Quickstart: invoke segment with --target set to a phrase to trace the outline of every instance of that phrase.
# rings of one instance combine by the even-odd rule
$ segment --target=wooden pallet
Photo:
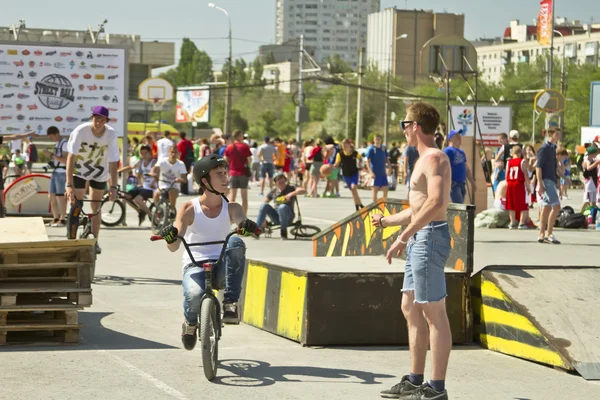
[[[63,343],[77,343],[79,339],[79,331],[81,326],[78,322],[78,312],[77,308],[68,306],[51,306],[34,309],[30,307],[17,306],[12,308],[4,308],[0,310],[0,345],[11,344]]]
[[[93,262],[46,262],[44,263],[0,264],[0,284],[15,282],[33,282],[40,284],[51,282],[72,282],[77,283],[78,288],[91,288],[91,277]]]
[[[36,283],[32,282],[26,283],[19,282],[17,283],[3,283],[0,287],[0,309],[6,307],[19,305],[42,306],[64,304],[76,305],[81,307],[90,306],[92,303],[92,290],[89,288],[79,288],[75,282],[48,282]]]

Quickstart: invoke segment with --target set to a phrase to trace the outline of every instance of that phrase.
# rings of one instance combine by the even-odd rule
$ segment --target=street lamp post
[[[225,107],[224,130],[224,134],[230,133],[231,103],[231,93],[232,71],[233,67],[232,50],[232,36],[231,19],[229,13],[224,9],[211,2],[207,4],[210,8],[214,8],[221,11],[227,16],[229,25],[229,32],[228,36],[229,42],[229,62],[230,64],[228,70],[228,81],[226,91],[226,103]]]
[[[561,36],[562,42],[562,49],[561,72],[561,78],[560,83],[561,89],[561,93],[564,97],[565,93],[565,40],[564,36],[560,31],[556,30],[552,32],[556,33]],[[561,111],[560,118],[560,127],[561,133],[564,129],[564,111]]]
[[[389,134],[389,101],[391,85],[391,77],[393,65],[394,53],[394,47],[396,40],[405,39],[409,36],[407,34],[403,34],[394,38],[392,41],[390,48],[390,58],[388,71],[386,81],[386,88],[384,108],[384,143],[386,147],[388,146]]]

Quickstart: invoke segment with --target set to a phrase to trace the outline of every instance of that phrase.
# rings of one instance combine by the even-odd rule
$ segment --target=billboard
[[[511,115],[511,107],[507,106],[480,106],[477,108],[478,118],[478,131],[475,135],[478,141],[480,139],[479,132],[480,130],[484,146],[499,146],[500,144],[497,138],[497,134],[504,133],[508,134],[512,126]],[[462,129],[464,136],[474,136],[474,108],[471,106],[461,106],[451,106],[452,118],[454,129]]]
[[[127,99],[126,90],[127,68],[126,49],[112,47],[58,46],[38,44],[0,42],[0,134],[22,133],[33,130],[39,134],[44,134],[49,126],[57,126],[63,135],[67,135],[80,124],[89,120],[93,106],[104,105],[110,110],[110,124],[121,137],[126,131],[126,115]]]
[[[600,81],[591,81],[590,105],[590,126],[595,127],[600,127]]]
[[[209,118],[210,90],[206,87],[182,87],[177,88],[176,101],[176,122],[180,123],[199,122],[208,122]]]

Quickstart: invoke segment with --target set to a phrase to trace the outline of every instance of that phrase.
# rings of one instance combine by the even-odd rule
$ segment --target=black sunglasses
[[[403,131],[406,130],[407,126],[408,126],[413,123],[417,121],[401,121],[400,124],[401,128]]]

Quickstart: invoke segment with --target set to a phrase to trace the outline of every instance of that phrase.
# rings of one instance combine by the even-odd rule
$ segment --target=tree
[[[256,85],[262,84],[264,82],[263,77],[262,79],[264,69],[263,65],[259,56],[257,56],[252,64],[252,83]]]
[[[350,66],[346,62],[340,55],[336,53],[332,56],[329,56],[328,59],[329,69],[332,74],[337,74],[351,72],[352,70]]]
[[[213,77],[212,69],[213,65],[212,60],[208,54],[204,51],[200,51],[196,46],[194,42],[185,37],[182,44],[178,66],[170,69],[166,72],[160,75],[160,77],[167,80],[175,87],[179,86],[196,85],[201,84],[205,82],[212,81]]]
[[[269,52],[264,58],[264,65],[276,64],[276,59],[273,53],[274,52]]]

